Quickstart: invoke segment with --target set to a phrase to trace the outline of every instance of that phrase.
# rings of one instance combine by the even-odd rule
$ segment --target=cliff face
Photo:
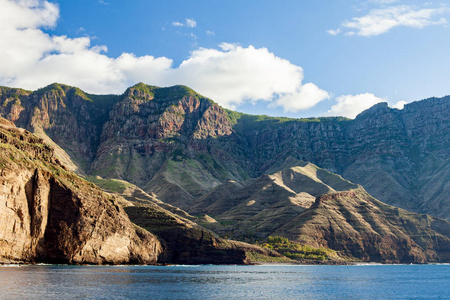
[[[386,263],[411,263],[444,262],[450,260],[450,223],[445,220],[417,214],[385,204],[372,197],[359,186],[352,183],[335,174],[308,163],[292,160],[286,165],[292,165],[281,171],[243,182],[239,186],[233,183],[230,194],[224,191],[230,190],[230,182],[218,187],[202,198],[197,205],[192,208],[192,214],[206,213],[225,226],[210,228],[223,235],[242,240],[263,241],[270,236],[281,236],[298,243],[316,248],[333,249],[340,257],[368,261],[374,261]]]
[[[450,218],[449,163],[449,97],[428,99],[406,105],[403,110],[391,109],[385,104],[378,104],[351,120],[340,118],[294,119],[251,116],[225,110],[186,87],[160,88],[139,84],[130,88],[121,96],[102,96],[88,95],[75,88],[56,84],[35,92],[4,88],[0,89],[1,115],[19,124],[49,137],[67,152],[65,162],[71,159],[80,172],[127,180],[156,195],[163,201],[188,209],[202,197],[227,180],[238,181],[277,171],[288,157],[310,162],[327,169],[363,186],[368,192],[384,202],[417,212],[428,213],[445,218]]]
[[[16,128],[13,123],[0,117],[0,263],[34,262],[80,264],[107,264],[206,263],[243,264],[250,263],[249,254],[254,253],[267,257],[271,256],[280,257],[281,255],[258,247],[224,240],[189,220],[174,214],[162,207],[166,207],[183,216],[192,217],[177,208],[161,202],[131,184],[127,184],[129,190],[123,195],[133,200],[128,201],[118,195],[108,194],[93,184],[82,179],[62,166],[56,157],[53,148],[45,144],[43,140],[23,129]],[[143,228],[134,225],[139,223]]]
[[[0,200],[0,217],[2,225],[0,229],[0,262],[88,263],[92,264],[155,263],[162,250],[161,244],[155,236],[131,223],[123,209],[117,204],[115,198],[106,194],[93,185],[66,171],[55,158],[52,149],[44,144],[42,140],[2,119],[0,126],[0,145],[2,153],[0,160],[1,171]]]
[[[281,233],[303,244],[307,244],[312,246],[330,248],[345,256],[358,258],[363,261],[376,261],[386,263],[412,263],[445,262],[450,261],[450,226],[447,221],[424,215],[415,214],[404,210],[387,205],[375,199],[362,190],[356,190],[323,195],[318,198],[310,208],[295,217],[283,226],[277,229],[277,233]]]
[[[406,105],[403,110],[390,109],[385,103],[378,104],[357,116],[356,120],[346,121],[327,119],[318,122],[292,121],[245,131],[246,126],[239,127],[238,133],[246,139],[253,150],[253,159],[260,168],[260,172],[265,173],[289,156],[308,161],[341,175],[345,178],[362,185],[371,194],[384,202],[417,212],[428,213],[445,218],[450,218],[450,189],[447,183],[450,179],[449,167],[450,131],[450,122],[448,112],[450,108],[450,96],[441,99],[433,98]]]
[[[3,104],[0,110],[0,116],[12,121],[19,127],[24,128],[34,133],[56,148],[57,154],[60,159],[70,170],[82,173],[88,172],[95,155],[99,143],[102,126],[107,117],[112,105],[119,97],[112,95],[89,95],[76,88],[58,84],[54,84],[33,92],[16,89],[0,88],[0,100]]]

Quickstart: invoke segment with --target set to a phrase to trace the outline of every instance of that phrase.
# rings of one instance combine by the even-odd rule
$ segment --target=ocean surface
[[[86,266],[39,265],[35,266],[0,266],[0,299],[234,299],[238,298],[251,299],[435,299],[450,299],[450,265],[377,265],[331,266],[268,265],[256,266],[215,266],[211,265],[189,266]]]

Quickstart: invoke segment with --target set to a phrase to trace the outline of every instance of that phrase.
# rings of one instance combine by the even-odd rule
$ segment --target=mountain
[[[278,253],[243,243],[220,239],[214,234],[191,221],[179,217],[150,201],[146,201],[143,206],[136,206],[120,196],[106,193],[95,185],[79,177],[65,168],[56,157],[53,149],[42,140],[24,129],[16,128],[12,122],[0,118],[0,165],[1,169],[0,178],[0,263],[32,262],[83,264],[118,264],[131,263],[138,264],[173,263],[227,263],[239,264],[250,263],[249,255],[258,255],[267,259],[282,257]]]
[[[448,261],[450,257],[450,223],[444,220],[425,215],[420,215],[382,203],[369,195],[362,187],[354,184],[333,173],[309,163],[290,159],[283,170],[243,182],[230,193],[222,192],[228,189],[230,183],[224,183],[199,200],[199,204],[190,209],[191,213],[206,213],[225,226],[214,229],[219,233],[236,239],[254,241],[263,241],[272,236],[281,236],[299,244],[321,249],[332,249],[340,258],[348,258],[352,260],[373,261],[388,263],[418,263]]]
[[[43,140],[22,129],[18,129],[10,122],[0,117],[1,177],[0,217],[2,226],[0,228],[0,262],[30,262],[110,264],[133,263],[156,263],[158,256],[163,250],[159,241],[154,235],[132,224],[116,198],[103,192],[92,184],[67,171],[56,159],[52,148],[42,142]]]
[[[160,200],[186,209],[211,190],[227,180],[238,181],[257,177],[277,169],[288,157],[311,162],[320,167],[339,174],[345,178],[363,186],[369,193],[386,203],[420,213],[425,213],[444,218],[450,218],[449,118],[449,97],[428,99],[408,104],[401,110],[389,108],[386,103],[380,103],[358,115],[354,120],[342,118],[324,118],[294,119],[247,115],[223,109],[212,101],[183,86],[160,88],[140,83],[128,89],[121,95],[92,95],[70,86],[54,84],[34,92],[18,89],[0,88],[0,115],[35,133],[56,147],[56,153],[65,166],[81,174],[89,174],[126,180],[158,196]]]
[[[161,88],[140,83],[129,88],[121,95],[91,95],[71,86],[54,84],[34,92],[0,87],[0,115],[35,133],[55,148],[55,155],[66,167],[91,180],[98,177],[125,182],[129,187],[115,196],[127,198],[125,210],[132,221],[159,237],[169,260],[198,261],[212,249],[229,250],[241,247],[241,260],[250,252],[268,255],[230,242],[222,242],[214,233],[197,226],[202,225],[224,236],[259,242],[274,235],[288,238],[294,242],[318,248],[333,249],[340,258],[387,262],[413,262],[448,261],[449,222],[435,217],[450,219],[449,202],[449,97],[428,99],[405,105],[403,110],[391,109],[383,102],[363,112],[353,120],[340,117],[296,119],[248,115],[227,110],[185,86]],[[400,210],[384,203],[397,206],[417,213]],[[171,253],[169,249],[180,249],[181,253]],[[190,251],[192,245],[204,250]]]
[[[138,187],[125,181],[113,179],[104,179],[98,176],[88,179],[104,189],[116,195],[125,199],[122,204],[131,221],[159,237],[163,244],[164,250],[158,258],[158,263],[203,264],[235,264],[250,263],[255,257],[259,260],[281,262],[290,260],[276,252],[241,242],[221,239],[213,232],[197,224],[206,225],[214,230],[214,222],[205,222],[204,218],[199,218],[191,215],[175,206],[162,202],[153,195],[148,194]]]

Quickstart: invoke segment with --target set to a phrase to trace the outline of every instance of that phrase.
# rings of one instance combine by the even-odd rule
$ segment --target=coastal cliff
[[[256,239],[264,239],[273,234],[285,236],[296,242],[333,249],[346,256],[367,261],[396,262],[448,261],[448,221],[450,217],[449,162],[450,97],[428,99],[408,104],[401,110],[389,108],[386,103],[380,103],[358,115],[354,120],[338,117],[295,119],[248,115],[224,109],[209,99],[184,86],[161,88],[140,83],[129,88],[121,95],[92,95],[70,86],[55,84],[33,92],[19,89],[0,88],[0,115],[35,133],[54,148],[53,156],[63,165],[90,180],[96,176],[128,182],[157,200],[151,204],[132,200],[125,210],[133,221],[160,238],[164,260],[202,261],[202,256],[217,250],[224,245],[215,234],[244,240],[254,235]],[[335,197],[343,203],[337,207],[322,204],[321,197]],[[191,251],[187,245],[197,245],[206,251]],[[404,212],[384,203],[406,209],[415,213]],[[163,220],[171,220],[168,227],[162,224]],[[245,259],[242,253],[231,256]],[[312,225],[318,231],[307,231]],[[324,182],[325,178],[333,178],[332,182]],[[170,249],[180,249],[178,255]],[[168,218],[152,217],[162,214]],[[344,244],[335,241],[348,239]],[[298,171],[305,166],[309,171]],[[214,232],[200,228],[199,224]]]
[[[363,112],[353,120],[339,117],[331,118],[292,119],[247,115],[223,109],[212,101],[183,86],[160,88],[140,83],[128,89],[121,95],[90,95],[76,88],[60,84],[54,84],[34,92],[18,89],[0,88],[0,115],[35,133],[53,146],[59,159],[70,169],[78,173],[123,179],[139,186],[148,192],[154,192],[164,201],[186,208],[194,204],[195,200],[227,180],[243,180],[264,174],[276,169],[289,156],[315,164],[363,186],[370,194],[387,203],[420,213],[425,213],[444,218],[450,218],[450,191],[446,183],[450,178],[448,157],[450,124],[448,112],[450,108],[450,97],[428,99],[408,104],[401,110],[389,108],[386,103],[381,103]]]
[[[276,253],[246,244],[223,240],[192,222],[183,220],[155,204],[149,203],[144,207],[134,206],[123,208],[128,202],[119,196],[106,193],[93,184],[79,177],[65,168],[55,156],[53,148],[45,144],[43,140],[23,129],[18,128],[11,122],[0,117],[0,145],[2,152],[0,159],[0,252],[0,263],[32,263],[105,264],[207,263],[242,264],[251,263],[247,252],[256,252],[268,256],[281,257]],[[148,223],[158,224],[156,232],[158,236],[147,230],[155,230]],[[137,218],[133,213],[136,209],[139,213]],[[129,215],[133,217],[134,224],[130,220]],[[139,227],[135,223],[146,227]]]

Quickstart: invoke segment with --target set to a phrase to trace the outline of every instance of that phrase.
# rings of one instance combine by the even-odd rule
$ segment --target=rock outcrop
[[[192,209],[191,213],[196,214],[205,213],[224,225],[222,228],[213,227],[216,232],[236,239],[252,241],[264,241],[270,236],[281,236],[298,243],[316,248],[332,249],[343,259],[389,263],[411,263],[446,262],[450,260],[450,223],[445,220],[417,214],[385,204],[372,197],[360,186],[354,184],[333,173],[309,163],[289,159],[285,166],[291,166],[278,172],[241,182],[239,188],[235,188],[231,193],[224,193],[220,186],[204,197]],[[224,188],[229,187],[231,183],[223,183]]]
[[[276,231],[298,242],[316,247],[322,247],[332,249],[345,256],[357,258],[362,261],[367,261],[387,263],[415,263],[446,262],[450,261],[450,223],[445,220],[417,214],[387,205],[373,198],[363,190],[350,191],[328,194],[318,197],[314,204],[307,210],[297,216]]]
[[[121,96],[109,95],[101,96],[87,94],[76,88],[55,84],[34,92],[18,89],[0,88],[0,115],[37,134],[55,147],[57,156],[69,168],[81,174],[90,174],[127,180],[150,192],[156,193],[161,200],[187,209],[200,197],[227,180],[241,180],[272,172],[289,156],[316,164],[363,186],[370,193],[384,202],[420,213],[428,213],[439,217],[450,218],[450,191],[447,183],[450,179],[449,156],[449,122],[450,97],[428,99],[406,105],[403,110],[391,109],[384,103],[378,104],[357,116],[355,120],[340,118],[289,119],[246,115],[222,109],[212,101],[183,86],[159,88],[140,83],[130,88]]]
[[[353,120],[340,117],[300,119],[279,118],[247,115],[223,109],[212,101],[183,86],[160,88],[140,83],[130,88],[122,95],[99,96],[87,94],[76,88],[55,84],[34,92],[0,87],[0,115],[34,132],[56,147],[54,154],[68,168],[81,174],[120,179],[132,183],[164,203],[165,207],[194,214],[208,213],[194,222],[214,225],[219,232],[224,226],[214,218],[237,224],[270,208],[260,219],[259,233],[263,233],[268,223],[264,218],[273,219],[310,213],[321,194],[344,192],[348,190],[335,188],[318,177],[314,179],[298,176],[291,170],[293,161],[307,161],[336,174],[363,187],[367,192],[386,203],[417,212],[450,219],[449,117],[450,97],[428,99],[405,105],[403,110],[389,108],[386,103],[381,103],[363,112]],[[405,252],[395,257],[390,249],[389,256],[360,255],[361,259],[398,260],[407,261]],[[426,252],[429,247],[408,236],[410,240],[401,238],[393,239],[391,244],[383,241],[383,246],[405,243],[413,245],[413,241]],[[441,254],[420,254],[414,250],[412,262],[428,261],[446,256]],[[431,225],[414,229],[421,234],[432,234]],[[306,186],[313,188],[321,186],[320,192],[310,194],[307,190],[299,191]],[[411,232],[396,231],[395,236],[406,235],[411,237]],[[441,224],[438,218],[429,224]],[[356,256],[355,252],[348,250],[346,254]],[[354,194],[357,199],[369,198]],[[279,172],[278,179],[270,177]],[[389,218],[390,213],[379,218]],[[295,180],[303,178],[304,182]]]
[[[122,203],[131,220],[143,228],[158,236],[163,245],[163,251],[158,258],[158,263],[201,264],[251,264],[254,257],[267,261],[278,261],[289,260],[276,252],[256,246],[236,241],[222,239],[217,234],[197,224],[204,224],[213,227],[211,223],[206,224],[205,220],[191,215],[175,206],[162,202],[153,195],[149,195],[136,186],[125,181],[99,178],[88,178],[107,190],[119,196],[123,196],[126,201]]]
[[[141,205],[126,207],[127,214],[121,205],[134,205],[119,196],[106,193],[93,184],[82,179],[63,167],[55,156],[53,148],[45,144],[43,140],[23,129],[16,128],[12,122],[0,118],[0,219],[0,263],[31,263],[106,264],[206,263],[243,264],[251,263],[249,253],[278,257],[282,255],[258,247],[221,239],[192,221],[173,214],[159,205],[188,216],[185,212],[154,199],[137,188],[137,192],[150,199],[141,199],[134,201]],[[133,200],[138,198],[134,195],[129,195]],[[138,227],[135,223],[144,227]]]
[[[35,262],[85,264],[156,263],[158,256],[162,251],[161,244],[155,236],[131,223],[125,212],[116,202],[115,197],[108,195],[90,183],[65,170],[54,156],[53,149],[43,143],[43,141],[25,130],[17,128],[12,124],[1,118],[0,131],[0,145],[2,153],[0,160],[1,173],[0,198],[0,262]]]

